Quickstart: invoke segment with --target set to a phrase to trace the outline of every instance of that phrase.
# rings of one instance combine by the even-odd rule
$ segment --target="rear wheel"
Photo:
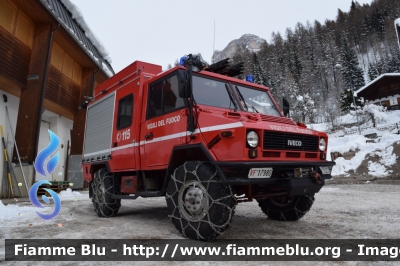
[[[112,198],[114,186],[113,188],[113,174],[107,171],[106,169],[102,168],[95,173],[93,182],[91,184],[91,188],[93,193],[92,200],[95,212],[97,213],[99,217],[111,217],[116,215],[121,205],[121,200]]]
[[[205,162],[187,162],[175,170],[169,182],[166,197],[168,208],[168,216],[176,227],[184,237],[201,240],[209,241],[214,239],[220,235],[229,228],[234,212],[236,205],[236,200],[230,187],[222,184],[214,166]]]
[[[314,194],[307,194],[305,195],[299,195],[291,197],[272,197],[260,200],[257,200],[259,205],[264,213],[271,219],[281,221],[296,221],[302,218],[310,209],[314,201]]]

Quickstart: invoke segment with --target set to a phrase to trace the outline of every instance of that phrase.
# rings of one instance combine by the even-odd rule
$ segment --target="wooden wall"
[[[28,74],[31,55],[31,49],[16,38],[6,30],[2,27],[0,27],[0,75],[7,79],[9,79],[19,84],[21,87],[26,88],[27,84],[27,78]]]
[[[398,94],[400,94],[400,77],[392,77],[388,76],[390,77],[384,77],[371,85],[358,94],[358,96],[364,97],[365,100],[373,101],[374,100],[392,96]]]
[[[74,82],[63,74],[53,66],[50,63],[49,67],[48,78],[45,93],[45,98],[55,103],[60,105],[68,110],[72,113],[77,113],[78,108],[80,104],[80,99],[79,99],[81,87]]]

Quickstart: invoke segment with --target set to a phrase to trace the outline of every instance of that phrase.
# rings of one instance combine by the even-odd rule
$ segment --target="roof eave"
[[[94,55],[89,52],[89,49],[84,46],[82,41],[78,39],[76,34],[73,34],[69,28],[66,24],[53,10],[47,3],[46,5],[46,0],[39,0],[39,1],[51,15],[53,17],[62,25],[65,30],[76,42],[88,56],[91,60],[91,61],[95,63],[104,74],[108,78],[115,74],[114,70],[111,66],[105,59],[100,56],[97,61],[94,56]],[[103,61],[106,65],[106,66],[110,72],[109,74],[103,67]],[[79,28],[79,24],[78,24],[74,21],[77,25]]]
[[[367,84],[358,90],[354,92],[355,96],[358,96],[358,93],[362,92],[365,89],[369,87],[373,84],[379,80],[384,77],[391,76],[399,76],[400,78],[400,73],[387,73],[383,74],[376,78],[372,81]]]

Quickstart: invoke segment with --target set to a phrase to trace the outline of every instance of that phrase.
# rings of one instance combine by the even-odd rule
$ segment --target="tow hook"
[[[311,176],[316,183],[321,185],[322,183],[320,174],[314,171],[311,173]]]

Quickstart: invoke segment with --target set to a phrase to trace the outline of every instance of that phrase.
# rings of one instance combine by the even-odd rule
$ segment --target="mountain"
[[[297,23],[294,28],[287,28],[285,32],[273,33],[268,42],[255,35],[246,34],[237,40],[233,40],[224,50],[215,52],[213,58],[213,62],[229,57],[233,64],[244,62],[244,73],[253,73],[255,83],[267,86],[280,105],[283,96],[287,99],[291,107],[291,116],[294,120],[306,122],[327,121],[334,124],[340,114],[348,113],[351,108],[346,108],[354,101],[348,102],[353,97],[345,97],[349,90],[357,90],[383,73],[400,73],[400,55],[398,39],[394,25],[398,25],[400,14],[400,0],[371,0],[370,4],[360,4],[355,0],[349,0],[350,4],[348,13],[338,8],[336,20],[332,20],[308,22],[305,24]]]
[[[216,50],[213,55],[212,58],[212,62],[217,62],[226,58],[231,58],[235,55],[238,50],[239,47],[244,47],[248,49],[253,52],[257,52],[260,51],[263,43],[267,41],[255,35],[251,34],[245,34],[239,38],[232,41],[221,51]]]

